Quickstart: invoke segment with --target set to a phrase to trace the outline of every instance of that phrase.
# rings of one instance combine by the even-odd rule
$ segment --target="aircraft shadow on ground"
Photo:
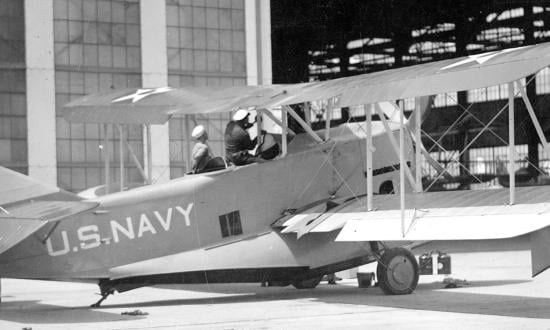
[[[126,316],[111,312],[102,311],[85,307],[70,308],[68,307],[44,304],[39,301],[16,301],[12,302],[3,302],[0,306],[0,321],[18,322],[24,324],[62,324],[104,322],[109,322],[133,320],[145,318],[142,316]]]
[[[218,285],[206,286],[202,285],[194,289],[190,286],[175,287],[167,286],[161,288],[172,289],[192,290],[228,295],[226,296],[190,299],[177,299],[116,305],[106,304],[110,308],[142,308],[158,306],[220,304],[302,299],[308,299],[320,301],[329,304],[348,304],[421,310],[503,316],[550,319],[550,298],[470,293],[454,289],[442,290],[443,286],[440,282],[436,284],[420,284],[415,292],[411,295],[391,296],[384,295],[379,288],[358,289],[356,286],[338,285],[333,286],[321,285],[315,290],[297,290],[291,287],[281,288],[262,288],[258,286],[244,285]],[[497,280],[493,281],[478,281],[467,286],[467,288],[497,286],[525,283],[529,281],[515,280]]]
[[[440,283],[419,284],[415,293],[410,295],[394,296],[384,295],[379,288],[360,288],[348,285],[330,285],[322,284],[315,290],[298,290],[291,287],[261,287],[257,284],[205,285],[181,285],[159,286],[160,289],[192,291],[223,295],[219,296],[185,299],[172,299],[119,304],[111,304],[108,299],[101,308],[93,309],[85,306],[74,308],[44,304],[39,301],[27,301],[3,302],[0,306],[0,320],[30,324],[34,323],[47,324],[109,322],[143,319],[143,316],[123,316],[110,310],[122,308],[130,310],[151,307],[160,307],[165,306],[223,304],[305,299],[330,304],[345,304],[446,312],[545,319],[550,319],[550,298],[470,293],[455,289],[441,290],[444,286]],[[514,280],[502,280],[498,281],[480,281],[472,283],[466,287],[485,287],[518,284],[530,281]],[[132,293],[139,297],[140,288]]]

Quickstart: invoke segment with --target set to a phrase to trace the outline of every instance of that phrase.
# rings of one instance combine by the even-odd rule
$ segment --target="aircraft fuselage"
[[[352,124],[333,129],[334,140],[321,144],[314,144],[305,136],[298,135],[289,146],[288,156],[260,164],[253,164],[200,175],[187,175],[169,182],[108,195],[95,199],[100,205],[95,209],[47,226],[2,255],[0,259],[0,277],[73,279],[80,280],[143,278],[165,274],[164,280],[174,274],[191,274],[195,272],[241,270],[269,270],[267,274],[278,274],[285,269],[296,272],[333,266],[330,270],[353,267],[348,262],[363,263],[370,250],[369,243],[334,243],[335,233],[312,233],[299,239],[293,234],[282,234],[270,225],[286,213],[334,198],[365,194],[365,140],[359,124]],[[392,150],[386,135],[381,133],[375,136],[375,170],[397,164],[399,159]],[[398,171],[380,171],[374,182],[375,192],[384,181],[397,182]],[[180,276],[178,281],[193,282],[193,277]]]

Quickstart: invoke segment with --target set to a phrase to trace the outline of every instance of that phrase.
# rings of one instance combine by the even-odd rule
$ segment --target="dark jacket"
[[[228,155],[242,151],[253,150],[256,144],[255,139],[251,140],[249,133],[235,121],[230,121],[226,127],[224,136],[225,140],[226,154]]]

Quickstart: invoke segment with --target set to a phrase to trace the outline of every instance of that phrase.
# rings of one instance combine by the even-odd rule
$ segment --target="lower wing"
[[[402,215],[399,206],[399,195],[374,196],[374,204],[378,209],[366,213],[366,198],[342,200],[332,200],[285,217],[274,223],[273,227],[280,228],[282,233],[296,233],[298,238],[307,234],[340,230],[336,241],[417,241],[450,240],[503,239],[531,233],[533,265],[533,276],[550,267],[550,187],[546,186],[516,188],[517,204],[507,205],[508,189],[469,191],[435,192],[430,193],[410,194],[406,196],[406,207]]]

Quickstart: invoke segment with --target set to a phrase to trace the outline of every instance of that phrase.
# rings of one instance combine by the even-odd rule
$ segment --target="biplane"
[[[432,95],[504,84],[508,86],[508,102],[499,114],[507,110],[509,119],[509,159],[515,159],[514,124],[514,103],[524,101],[544,147],[547,142],[527,95],[523,78],[550,66],[550,44],[540,44],[327,81],[286,85],[248,86],[221,88],[177,88],[163,87],[117,90],[83,97],[64,106],[64,116],[69,122],[108,125],[153,125],[166,123],[172,116],[230,112],[240,109],[256,110],[258,133],[263,131],[262,120],[268,118],[279,127],[277,138],[282,153],[268,161],[241,166],[230,165],[207,173],[185,175],[165,183],[153,184],[85,199],[4,168],[0,168],[0,277],[96,282],[103,296],[94,306],[99,306],[109,294],[157,284],[183,283],[268,282],[274,285],[292,285],[299,289],[316,287],[323,275],[378,261],[377,275],[380,288],[387,294],[407,294],[414,291],[419,277],[418,264],[409,248],[422,241],[443,240],[501,239],[527,234],[531,236],[533,277],[550,266],[550,186],[515,187],[514,162],[509,162],[509,188],[496,190],[433,192],[422,192],[420,165],[422,157],[427,157],[421,142],[422,113]],[[326,128],[316,131],[292,106],[322,100],[327,101]],[[364,112],[364,121],[330,126],[331,109],[354,106]],[[415,99],[414,111],[406,118],[402,100]],[[297,121],[301,132],[292,132],[287,118]],[[145,179],[151,175],[142,170]]]

